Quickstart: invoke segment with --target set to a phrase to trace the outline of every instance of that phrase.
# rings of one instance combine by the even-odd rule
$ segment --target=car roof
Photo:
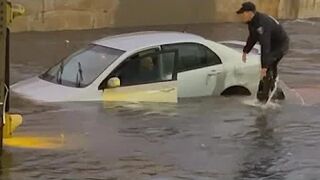
[[[132,50],[145,48],[151,46],[155,46],[163,44],[168,44],[186,42],[198,42],[202,40],[204,40],[204,38],[200,36],[188,33],[178,32],[170,32],[150,31],[143,31],[145,32],[141,32],[122,34],[120,35],[110,36],[93,42],[93,44],[109,47],[126,51],[130,51]]]

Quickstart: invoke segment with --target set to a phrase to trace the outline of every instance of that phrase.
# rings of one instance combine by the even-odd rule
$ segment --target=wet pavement
[[[177,104],[161,104],[155,103],[125,104],[96,102],[52,104],[37,104],[12,96],[11,111],[20,112],[24,117],[24,124],[17,131],[13,139],[24,138],[38,138],[33,144],[48,148],[42,149],[36,146],[32,148],[21,148],[6,146],[1,162],[0,179],[77,179],[140,180],[148,179],[155,180],[210,180],[214,179],[239,180],[253,179],[266,180],[313,180],[320,179],[320,75],[320,20],[301,20],[283,22],[284,26],[291,36],[291,50],[280,65],[280,75],[288,97],[278,108],[265,110],[246,106],[242,102],[249,97],[218,97],[187,99],[182,100]],[[37,32],[12,34],[12,56],[11,75],[12,83],[39,74],[68,54],[93,40],[112,34],[142,30],[171,30],[192,32],[213,40],[245,40],[247,32],[246,26],[239,24],[204,24],[184,26],[170,26],[118,29],[104,29],[87,31]],[[65,40],[70,40],[70,44],[65,44]]]

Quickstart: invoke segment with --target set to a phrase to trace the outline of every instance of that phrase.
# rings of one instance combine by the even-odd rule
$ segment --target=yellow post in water
[[[1,113],[0,111],[1,117],[0,115],[1,120],[0,124],[1,128],[0,127],[1,132],[0,135],[1,137],[0,150],[2,150],[3,140],[3,128],[4,118],[3,113],[4,111],[2,110],[4,106],[5,93],[5,89],[4,85],[5,81],[5,75],[6,47],[7,27],[7,1],[5,0],[0,0],[0,99]]]
[[[3,138],[7,138],[11,136],[13,131],[22,123],[22,117],[19,115],[11,115],[5,111],[9,110],[8,109],[7,104],[9,88],[9,34],[10,32],[8,26],[16,16],[22,15],[24,12],[24,8],[20,5],[13,5],[5,0],[0,0],[0,108],[0,119],[1,117],[0,128],[1,132],[0,133],[0,150],[2,150]]]

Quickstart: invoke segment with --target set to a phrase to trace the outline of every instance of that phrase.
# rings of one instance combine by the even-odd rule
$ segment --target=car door
[[[177,73],[175,67],[177,63],[177,51],[173,50],[163,51],[148,51],[138,53],[128,58],[122,63],[103,81],[99,87],[99,89],[103,91],[103,100],[108,101],[142,102],[177,102]],[[112,80],[115,80],[116,85],[112,85]]]
[[[223,66],[219,57],[210,49],[203,45],[195,43],[180,43],[176,44],[165,45],[161,48],[167,50],[173,49],[177,49],[179,54],[178,63],[178,78],[178,97],[189,97],[210,96],[219,92],[217,90],[220,83],[221,76],[223,71]]]

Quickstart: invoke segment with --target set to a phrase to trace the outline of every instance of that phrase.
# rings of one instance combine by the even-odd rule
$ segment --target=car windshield
[[[96,45],[89,45],[89,46],[76,52],[64,59],[56,65],[48,70],[48,71],[40,76],[41,79],[51,82],[67,86],[76,87],[84,87],[89,85],[111,64],[119,57],[124,53],[124,51],[102,46]]]

